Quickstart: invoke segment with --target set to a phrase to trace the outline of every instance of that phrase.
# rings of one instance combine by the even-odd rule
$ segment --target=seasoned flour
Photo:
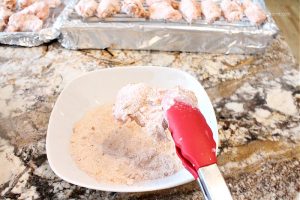
[[[133,184],[141,181],[150,180],[166,177],[175,173],[182,168],[181,162],[175,152],[175,146],[168,131],[165,132],[166,136],[163,140],[155,140],[141,127],[136,122],[129,120],[124,124],[115,120],[112,113],[112,105],[103,105],[87,113],[80,121],[75,124],[71,138],[70,149],[71,154],[78,167],[97,180],[103,182],[119,184]]]

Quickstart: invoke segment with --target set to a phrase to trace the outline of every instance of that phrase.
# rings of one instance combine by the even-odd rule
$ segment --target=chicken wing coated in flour
[[[122,2],[122,6],[121,8],[122,12],[126,13],[127,14],[134,17],[146,17],[148,16],[148,12],[145,9],[143,5],[144,1],[145,0],[123,0]]]
[[[250,21],[253,24],[257,25],[261,25],[267,18],[266,14],[265,13],[261,7],[255,3],[254,3],[250,0],[244,0],[243,2],[244,12],[246,16]]]
[[[75,7],[75,10],[77,13],[79,15],[86,18],[89,17],[91,17],[95,15],[98,7],[98,3],[94,0],[80,0]]]
[[[153,19],[164,20],[177,21],[183,18],[180,12],[174,8],[171,1],[169,0],[147,0],[147,4],[149,5],[150,18]]]
[[[223,14],[224,18],[229,22],[231,22],[240,21],[244,15],[242,6],[240,2],[235,0],[223,0],[221,3],[221,7]]]
[[[61,0],[17,0],[17,4],[19,9],[23,9],[35,3],[36,2],[41,1],[47,4],[49,4],[47,5],[51,8],[54,8],[60,5],[61,4]]]
[[[38,1],[31,5],[20,11],[20,13],[24,14],[28,14],[37,16],[39,19],[44,20],[49,16],[50,8],[48,4],[44,1]]]
[[[194,20],[201,16],[201,7],[199,3],[194,0],[181,0],[179,7],[179,9],[181,12],[186,21],[190,23]]]
[[[14,13],[11,10],[4,6],[0,6],[0,31],[3,31],[5,28],[7,24],[9,17]]]
[[[15,0],[1,0],[0,2],[0,6],[3,6],[9,9],[14,10],[16,7],[17,1]]]
[[[27,14],[17,13],[15,14],[13,14],[9,19],[8,25],[6,30],[9,32],[19,32],[17,31],[24,32],[35,32],[40,31],[43,25],[43,21],[36,16],[31,14]]]
[[[24,8],[29,6],[38,1],[39,0],[18,0],[17,3],[19,9],[24,9]]]
[[[121,4],[119,0],[101,0],[97,9],[97,13],[96,15],[100,18],[104,18],[109,17],[120,12],[121,8]]]
[[[221,8],[212,0],[203,0],[201,3],[201,5],[202,11],[204,15],[206,20],[208,23],[212,23],[216,20],[220,18],[222,13],[221,10]]]

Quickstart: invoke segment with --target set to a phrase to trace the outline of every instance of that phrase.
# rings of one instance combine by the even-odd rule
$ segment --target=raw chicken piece
[[[134,17],[147,17],[148,15],[148,14],[143,6],[143,0],[125,0],[122,2],[122,6],[121,8],[122,12],[126,12],[125,13]]]
[[[6,23],[4,22],[5,21],[0,19],[0,31],[3,31],[5,28],[6,27]]]
[[[100,18],[104,18],[109,17],[115,14],[120,12],[121,9],[120,2],[119,0],[102,0],[99,4],[98,8],[97,9],[97,16]]]
[[[149,6],[150,6],[155,3],[162,2],[169,2],[167,3],[171,4],[171,6],[175,9],[179,9],[179,2],[178,2],[175,0],[146,0],[146,4]]]
[[[9,9],[3,6],[0,6],[0,31],[3,31],[5,27],[7,24],[9,17],[12,15],[12,11]]]
[[[31,5],[34,4],[34,3],[39,1],[44,2],[51,8],[54,8],[60,5],[61,3],[61,1],[59,0],[19,0],[17,1],[18,3],[18,7],[22,9]]]
[[[16,31],[25,32],[37,32],[41,29],[43,25],[43,21],[38,18],[37,16],[31,14],[27,14],[18,13],[14,14],[9,18],[7,29],[8,32],[18,32]]]
[[[182,17],[181,13],[173,8],[169,1],[159,1],[161,2],[156,2],[149,6],[151,7],[149,8],[150,14],[150,18],[153,19],[162,19],[166,20],[175,21],[182,19]]]
[[[249,0],[244,0],[243,5],[245,14],[252,24],[259,25],[261,24],[265,21],[267,17],[265,13],[260,6],[256,4]]]
[[[14,10],[16,7],[16,2],[17,4],[16,0],[1,0],[0,3],[0,5],[4,6],[9,9]]]
[[[22,9],[29,6],[34,3],[38,1],[39,0],[18,0],[17,3],[18,3],[18,7]]]
[[[95,15],[98,5],[98,3],[94,0],[80,0],[76,6],[75,5],[75,10],[77,13],[79,15],[86,18],[89,17],[91,17]]]
[[[193,107],[197,107],[197,99],[192,91],[186,90],[180,87],[176,87],[172,89],[166,90],[151,87],[142,83],[137,84],[131,84],[127,85],[120,90],[117,95],[116,101],[113,110],[113,114],[116,119],[125,122],[130,119],[136,121],[140,126],[144,127],[149,135],[153,137],[157,140],[166,139],[165,130],[168,127],[164,118],[164,112],[171,106],[175,103],[175,100],[183,102],[192,106]]]
[[[49,6],[46,2],[42,1],[38,2],[36,2],[33,4],[27,7],[21,11],[20,12],[20,13],[25,14],[29,14],[34,15],[41,19],[41,20],[45,20],[49,15],[50,10]]]
[[[123,121],[127,121],[128,119],[134,115],[143,107],[147,104],[147,96],[153,88],[141,83],[138,84],[129,84],[123,87],[118,93],[114,107],[114,117],[119,120]],[[145,123],[140,120],[139,124],[143,125]]]
[[[166,1],[170,3],[172,1],[168,0],[146,0],[146,4],[149,6],[150,6],[155,3]]]
[[[243,15],[243,10],[242,6],[238,1],[234,0],[223,0],[221,3],[221,8],[224,16],[226,20],[230,22],[239,21],[241,20],[244,14]]]
[[[165,130],[167,127],[164,121],[163,111],[161,106],[161,102],[163,95],[165,91],[157,89],[141,83],[137,84],[130,84],[123,87],[118,93],[115,104],[113,110],[113,114],[116,119],[125,122],[130,119],[136,121],[138,124],[146,129],[148,133],[156,139],[160,139],[165,138]]]
[[[54,8],[58,7],[61,3],[61,0],[44,0],[45,4],[46,2],[50,8]]]
[[[201,9],[200,4],[199,4],[194,0],[181,0],[179,7],[179,9],[181,12],[186,21],[190,23],[194,20],[201,16]]]
[[[216,20],[220,18],[222,13],[220,7],[212,0],[203,0],[201,3],[201,5],[202,11],[208,23],[212,23]]]
[[[165,93],[161,103],[164,111],[167,111],[171,106],[175,104],[175,101],[182,102],[196,108],[198,103],[197,98],[193,92],[189,90],[184,89],[178,86],[174,88],[169,90]]]
[[[3,20],[6,24],[8,21],[9,17],[13,14],[11,10],[3,6],[0,6],[0,20]]]

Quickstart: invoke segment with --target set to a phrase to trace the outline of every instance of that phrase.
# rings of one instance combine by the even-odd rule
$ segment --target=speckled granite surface
[[[56,43],[35,48],[0,47],[0,193],[2,198],[7,199],[122,199],[201,199],[202,197],[195,182],[171,189],[147,193],[123,193],[103,192],[81,188],[63,181],[52,172],[48,164],[45,149],[45,140],[49,115],[56,99],[66,83],[85,72],[113,66],[138,65],[157,65],[182,69],[192,74],[203,84],[212,99],[218,119],[221,142],[218,160],[221,169],[233,195],[234,199],[296,199],[300,191],[300,82],[299,65],[295,64],[288,47],[279,36],[265,53],[257,56],[200,54],[190,53],[134,51],[102,51],[98,50],[72,51],[63,49]]]

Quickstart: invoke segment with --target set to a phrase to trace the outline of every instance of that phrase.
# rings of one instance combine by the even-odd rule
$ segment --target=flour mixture
[[[118,184],[133,184],[141,181],[157,179],[172,175],[182,168],[181,162],[175,152],[175,148],[170,133],[166,129],[164,138],[157,140],[146,133],[147,129],[139,125],[133,120],[128,120],[124,123],[119,122],[113,118],[113,105],[103,105],[87,113],[80,121],[75,124],[71,140],[70,150],[72,156],[79,168],[99,181]]]
[[[181,162],[177,156],[175,150],[175,146],[170,133],[167,128],[167,124],[164,118],[164,111],[177,100],[188,103],[193,106],[197,106],[197,98],[193,92],[180,87],[176,87],[171,89],[163,89],[150,86],[142,83],[136,84],[129,84],[120,89],[116,98],[114,105],[103,105],[87,113],[80,121],[75,124],[71,140],[71,153],[75,161],[80,168],[91,176],[102,182],[107,182],[119,184],[133,184],[141,181],[157,179],[172,175],[182,168]]]

